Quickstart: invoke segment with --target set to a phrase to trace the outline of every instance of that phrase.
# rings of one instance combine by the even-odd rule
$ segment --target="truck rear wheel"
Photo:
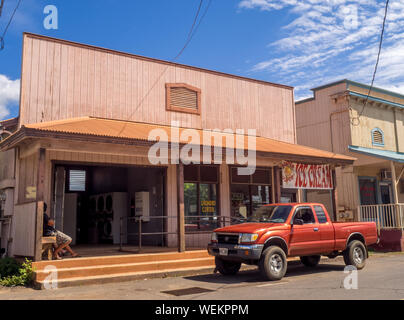
[[[267,279],[273,281],[281,280],[284,276],[287,270],[287,258],[285,253],[280,247],[276,246],[271,246],[264,250],[264,251],[259,262],[259,268],[262,275]]]
[[[322,256],[316,255],[312,256],[304,256],[300,257],[301,262],[307,267],[315,267],[319,264],[321,257]]]
[[[216,257],[215,260],[216,269],[223,275],[233,275],[237,274],[241,267],[241,263],[223,260],[223,259]]]
[[[347,248],[343,253],[344,261],[346,265],[351,265],[355,267],[359,270],[363,269],[365,267],[367,256],[367,251],[365,246],[362,242],[358,240],[353,240],[355,241],[350,242]]]

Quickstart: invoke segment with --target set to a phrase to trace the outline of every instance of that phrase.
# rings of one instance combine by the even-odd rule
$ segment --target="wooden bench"
[[[56,237],[43,237],[42,240],[42,255],[46,252],[48,260],[52,260],[53,258],[53,245],[56,244]]]

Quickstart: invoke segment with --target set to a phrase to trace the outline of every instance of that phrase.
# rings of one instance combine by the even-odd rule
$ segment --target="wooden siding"
[[[24,158],[19,158],[19,178],[18,203],[21,204],[36,201],[37,174],[38,168],[38,162],[39,154],[35,153],[31,155]]]
[[[338,85],[315,91],[315,99],[302,103],[296,104],[297,143],[303,145],[338,153],[347,154],[347,143],[349,144],[350,137],[349,116],[348,112],[342,112],[348,107],[348,103],[342,98],[335,102],[330,96],[346,91],[346,84],[344,83]],[[333,139],[331,139],[331,130],[333,135]],[[340,129],[342,125],[344,130]],[[330,117],[333,112],[335,114]]]
[[[0,152],[0,181],[5,180],[14,179],[14,175],[15,157],[15,149],[3,152]]]
[[[381,106],[368,103],[360,120],[360,126],[351,126],[352,134],[352,145],[368,148],[374,148],[384,150],[403,152],[404,142],[404,124],[404,112],[396,110],[395,108],[388,109]],[[382,130],[384,137],[384,146],[376,146],[372,144],[372,129],[378,128]],[[350,104],[353,109],[353,116],[355,117],[363,108],[363,101],[350,98]],[[397,137],[396,134],[396,128],[397,130]]]
[[[20,126],[25,124],[85,116],[92,116],[170,125],[172,120],[179,121],[181,126],[195,128],[218,129],[235,128],[247,130],[256,127],[258,135],[292,143],[295,141],[293,90],[289,88],[238,78],[177,65],[172,65],[96,48],[25,34],[24,41],[20,121]],[[167,111],[165,105],[165,83],[184,83],[201,89],[201,115]]]
[[[18,205],[14,207],[14,212],[12,225],[13,225],[12,229],[13,239],[11,254],[17,256],[22,256],[33,257],[34,255],[36,216],[36,202],[32,202],[27,204]]]

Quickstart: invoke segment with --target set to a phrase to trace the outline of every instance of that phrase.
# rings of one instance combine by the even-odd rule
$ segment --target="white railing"
[[[404,204],[381,204],[379,205],[369,205],[359,206],[359,217],[360,221],[367,222],[371,221],[376,222],[378,230],[383,229],[400,229],[404,228]]]

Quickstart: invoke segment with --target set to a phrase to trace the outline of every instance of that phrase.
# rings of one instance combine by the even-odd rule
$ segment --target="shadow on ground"
[[[251,283],[259,283],[265,281],[259,272],[258,268],[244,271],[240,271],[237,275],[231,276],[224,276],[218,273],[217,274],[201,275],[184,277],[185,279],[203,282],[212,283],[230,284]],[[304,276],[318,274],[323,274],[329,272],[340,271],[344,271],[345,265],[338,264],[338,261],[334,264],[327,262],[320,263],[317,267],[313,268],[306,267],[298,261],[292,261],[288,263],[288,269],[286,274],[283,280],[297,278]]]

